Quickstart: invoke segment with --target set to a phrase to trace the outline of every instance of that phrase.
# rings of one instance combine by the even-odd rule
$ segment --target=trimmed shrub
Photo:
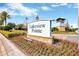
[[[23,32],[21,33],[12,33],[8,34],[8,38],[16,37],[17,36],[23,35],[27,34]]]
[[[4,27],[5,28],[3,29],[8,31],[12,29],[13,28],[9,25],[7,25]]]
[[[8,31],[0,30],[0,34],[1,32],[5,37],[9,38],[14,37],[21,35],[25,35],[26,33],[26,31],[20,30],[16,30],[9,32],[11,31]]]
[[[53,32],[54,31],[58,31],[58,28],[54,27],[50,30]]]
[[[13,28],[15,28],[16,24],[15,26],[15,23],[9,23],[7,24]]]

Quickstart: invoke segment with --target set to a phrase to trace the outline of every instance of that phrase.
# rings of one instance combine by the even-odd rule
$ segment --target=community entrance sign
[[[50,37],[51,35],[51,21],[49,20],[43,20],[45,21],[41,21],[33,22],[28,24],[28,33],[26,34],[31,35],[32,35],[44,37]]]

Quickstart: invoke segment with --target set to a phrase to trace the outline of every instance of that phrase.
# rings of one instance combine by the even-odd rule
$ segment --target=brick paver
[[[2,55],[7,56],[7,53],[5,48],[2,42],[1,41],[0,39],[0,56],[4,56]]]

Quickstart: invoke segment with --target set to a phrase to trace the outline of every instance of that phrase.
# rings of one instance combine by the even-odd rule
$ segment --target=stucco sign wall
[[[51,35],[51,31],[50,27],[51,27],[50,23],[52,23],[48,20],[44,21],[40,21],[34,22],[28,24],[28,35],[32,35],[45,37],[50,37]]]

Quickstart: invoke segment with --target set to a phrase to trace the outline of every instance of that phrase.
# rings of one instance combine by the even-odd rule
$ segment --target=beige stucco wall
[[[63,26],[59,26],[57,27],[59,31],[65,31],[65,27]]]
[[[41,37],[39,36],[27,35],[28,38],[33,39],[39,41],[46,43],[52,44],[53,40],[52,38]]]

